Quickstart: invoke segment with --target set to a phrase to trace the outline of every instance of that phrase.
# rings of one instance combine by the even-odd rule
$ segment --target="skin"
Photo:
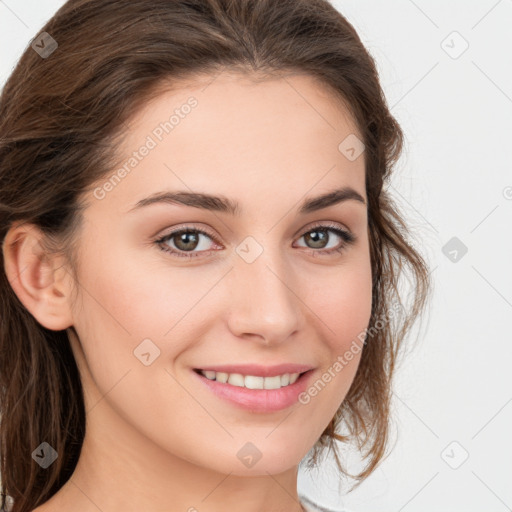
[[[314,382],[347,350],[369,323],[371,310],[371,274],[366,205],[352,199],[303,216],[296,209],[303,200],[345,185],[354,188],[366,201],[364,155],[351,162],[337,148],[350,133],[362,138],[347,110],[316,79],[302,74],[254,82],[239,75],[225,73],[159,94],[132,118],[119,155],[125,162],[161,121],[193,95],[199,104],[101,201],[88,192],[84,222],[79,241],[78,283],[74,283],[66,261],[60,256],[39,258],[41,233],[30,224],[12,226],[3,247],[7,274],[18,297],[37,320],[51,330],[67,329],[83,381],[87,415],[87,430],[79,462],[71,478],[38,512],[173,511],[301,511],[296,488],[298,465],[322,433],[347,394],[360,361],[360,352],[306,405],[299,403],[275,413],[258,413],[241,409],[204,390],[191,368],[224,363],[307,363],[315,368]],[[240,217],[176,204],[156,204],[129,213],[137,201],[159,191],[180,189],[219,194],[240,202]],[[217,240],[202,235],[195,252],[211,250],[211,254],[189,259],[163,252],[153,240],[185,225],[209,229]],[[321,255],[322,247],[303,236],[320,220],[352,232],[357,241],[340,253]],[[160,356],[146,367],[132,351],[147,337],[160,349]],[[249,235],[264,249],[250,265],[234,250]],[[240,462],[236,453],[250,441],[263,455],[250,469]],[[344,240],[329,230],[328,248],[340,245]],[[167,241],[167,247],[181,247],[177,237]],[[72,296],[77,285],[78,301]]]

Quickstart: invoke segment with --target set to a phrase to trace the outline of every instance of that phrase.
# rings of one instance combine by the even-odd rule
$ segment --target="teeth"
[[[232,373],[234,374],[229,374],[228,380],[227,383],[236,386],[240,386],[240,387],[244,386],[244,377],[240,374]]]
[[[249,389],[262,389],[271,390],[280,388],[295,383],[300,374],[295,372],[291,374],[287,373],[279,376],[267,377],[244,375],[236,373],[229,374],[224,372],[218,372],[207,370],[200,370],[201,374],[210,380],[215,380],[222,383],[226,383],[240,387],[245,387]]]

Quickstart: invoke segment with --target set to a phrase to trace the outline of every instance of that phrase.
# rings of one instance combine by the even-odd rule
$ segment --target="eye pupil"
[[[186,251],[195,249],[197,247],[198,239],[198,234],[190,231],[186,231],[179,235],[175,235],[177,238],[176,246],[181,250],[185,250]],[[190,247],[187,242],[191,243],[189,237],[192,237],[193,241],[193,247]],[[184,242],[185,246],[179,246]]]
[[[316,230],[311,231],[305,235],[304,235],[306,239],[312,241],[314,245],[320,243],[320,245],[315,245],[314,248],[321,248],[325,246],[325,242],[327,241],[327,234],[325,230],[318,229],[314,229]],[[317,235],[320,234],[320,236]]]

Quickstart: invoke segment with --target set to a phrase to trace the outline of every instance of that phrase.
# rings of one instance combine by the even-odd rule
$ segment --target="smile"
[[[270,390],[279,389],[295,383],[301,374],[299,373],[283,373],[285,374],[270,377],[266,377],[250,375],[243,375],[239,373],[231,373],[199,370],[200,373],[208,379],[223,383],[227,383],[234,386],[243,387],[250,389],[263,389]]]
[[[195,369],[191,373],[196,377],[207,392],[212,394],[215,398],[219,398],[231,405],[247,410],[253,413],[269,413],[283,410],[297,403],[299,395],[306,390],[315,371],[309,370],[302,373],[295,372],[271,376],[259,376]]]

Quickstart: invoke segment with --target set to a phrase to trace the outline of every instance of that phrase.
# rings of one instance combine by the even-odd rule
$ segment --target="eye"
[[[351,244],[355,243],[356,237],[350,232],[340,228],[335,224],[318,224],[311,228],[300,237],[305,239],[308,243],[313,244],[313,249],[322,249],[310,251],[315,255],[319,253],[323,255],[330,255],[334,253],[342,253]],[[329,233],[334,233],[336,238],[340,239],[342,241],[326,249],[326,247],[331,240]]]
[[[174,231],[155,241],[155,242],[163,251],[168,252],[179,257],[183,257],[187,258],[199,256],[201,252],[209,252],[204,247],[205,243],[201,244],[200,238],[203,237],[214,239],[213,235],[204,230],[193,227],[186,227]],[[170,247],[167,243],[169,241],[173,241],[174,247]],[[203,249],[202,251],[198,252],[190,252],[198,248]]]
[[[161,250],[170,253],[174,256],[181,257],[190,258],[199,256],[203,253],[209,253],[208,242],[204,243],[201,238],[208,238],[218,243],[213,235],[205,230],[189,226],[187,226],[171,232],[154,241]],[[326,255],[343,252],[348,246],[356,241],[356,237],[351,232],[341,229],[335,224],[324,224],[314,226],[304,233],[300,238],[303,238],[314,247],[309,247],[309,251],[315,256],[319,254]],[[342,240],[335,245],[325,249],[331,241],[331,237],[328,233],[334,233],[335,237]]]

